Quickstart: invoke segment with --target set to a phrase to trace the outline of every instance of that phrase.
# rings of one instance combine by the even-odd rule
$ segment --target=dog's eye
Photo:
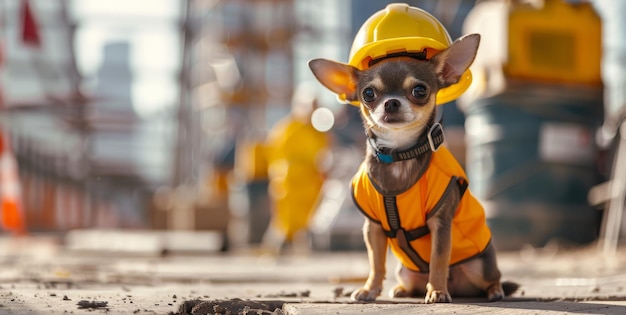
[[[428,89],[425,85],[421,84],[417,84],[413,89],[412,92],[411,92],[414,97],[419,98],[423,98],[427,96],[428,94]]]
[[[376,95],[373,88],[365,88],[362,93],[363,98],[365,102],[371,102],[375,99]]]

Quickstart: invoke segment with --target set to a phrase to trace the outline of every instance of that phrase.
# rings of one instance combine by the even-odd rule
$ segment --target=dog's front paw
[[[425,298],[425,303],[451,303],[452,301],[450,294],[446,291],[437,290],[428,292]]]
[[[374,301],[380,294],[382,290],[382,288],[372,289],[368,290],[364,288],[362,288],[355,290],[351,295],[351,299],[355,301]]]
[[[425,298],[425,303],[451,303],[452,301],[451,297],[447,290],[435,290],[429,283],[427,286],[427,292]]]

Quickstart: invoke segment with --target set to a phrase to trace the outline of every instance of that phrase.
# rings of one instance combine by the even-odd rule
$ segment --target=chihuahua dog
[[[443,130],[437,118],[436,94],[439,90],[458,82],[475,58],[481,35],[473,34],[458,39],[446,49],[426,60],[425,56],[395,54],[372,62],[367,70],[361,70],[346,64],[324,59],[313,59],[308,64],[317,79],[332,92],[345,95],[348,101],[358,101],[368,141],[365,159],[352,181],[353,198],[358,208],[366,217],[363,232],[371,268],[365,285],[352,293],[352,300],[373,301],[380,295],[386,271],[385,264],[388,245],[400,262],[395,274],[399,284],[390,291],[390,297],[425,296],[425,303],[451,302],[451,296],[473,297],[485,296],[491,301],[497,301],[517,290],[515,283],[501,283],[494,249],[482,206],[468,191],[465,173],[446,147],[439,147],[443,141]]]

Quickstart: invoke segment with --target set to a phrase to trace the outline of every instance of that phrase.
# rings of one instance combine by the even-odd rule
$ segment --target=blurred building
[[[131,5],[116,1],[9,1],[0,4],[3,52],[2,89],[4,96],[2,122],[10,134],[22,177],[23,196],[28,228],[32,231],[58,231],[72,228],[115,227],[149,227],[153,191],[158,187],[170,184],[175,143],[172,131],[176,125],[175,111],[180,92],[178,81],[181,63],[180,30],[184,13],[182,3],[167,1],[136,1]],[[31,18],[26,22],[26,11]]]

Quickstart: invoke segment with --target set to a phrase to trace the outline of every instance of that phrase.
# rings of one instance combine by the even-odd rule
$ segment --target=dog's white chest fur
[[[408,148],[417,142],[417,136],[404,130],[387,130],[381,134],[376,133],[377,136],[376,143],[379,148],[390,148],[395,150]]]

